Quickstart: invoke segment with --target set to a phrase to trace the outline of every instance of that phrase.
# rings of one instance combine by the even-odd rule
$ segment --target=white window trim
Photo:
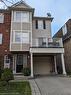
[[[14,11],[14,14],[13,14],[13,22],[22,22],[22,23],[29,23],[30,22],[30,15],[29,12],[26,12],[26,11]],[[16,20],[16,12],[21,12],[21,21],[18,21]],[[28,14],[28,21],[24,21],[24,20],[22,20],[22,18],[23,16],[22,15],[23,13],[27,13]],[[24,12],[22,13],[22,12]]]
[[[65,23],[63,27],[62,28],[63,34],[64,36],[67,32],[67,27]]]
[[[38,40],[37,44],[38,42],[38,47],[39,45],[39,38],[45,39],[46,40],[45,43],[46,41],[46,46],[48,46],[48,38],[46,37],[39,37]],[[43,46],[43,45],[42,44],[42,46]]]
[[[2,45],[3,39],[3,35],[4,34],[0,33],[0,38],[1,36],[0,41],[0,45]]]
[[[6,54],[4,57],[4,60],[5,64],[10,64],[10,60]],[[6,63],[6,60],[9,60],[9,63]]]
[[[23,43],[22,40],[22,36],[21,38],[21,42],[15,42],[15,31],[20,31],[20,33],[27,33],[29,34],[30,32],[26,30],[13,30],[13,42],[11,43],[18,44],[29,44],[30,43],[30,39],[28,43]],[[24,32],[22,32],[22,31],[23,31]],[[29,36],[29,38],[30,38],[30,37]]]
[[[10,68],[10,60],[11,59],[7,58],[8,56],[9,55],[5,55],[4,58],[4,68]],[[7,59],[9,61],[9,63],[6,63]]]
[[[0,13],[0,16],[2,16],[2,21],[1,19],[0,23],[4,23],[4,14],[2,13]]]
[[[44,30],[43,25],[43,21],[44,20],[38,20],[38,29],[40,30]],[[39,22],[42,22],[41,24],[42,24],[41,26],[43,27],[39,28],[40,25]]]
[[[13,43],[21,44],[21,42],[15,42],[15,31],[12,33],[14,33],[13,37],[14,35]]]

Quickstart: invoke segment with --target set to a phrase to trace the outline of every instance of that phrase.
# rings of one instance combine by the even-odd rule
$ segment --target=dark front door
[[[21,73],[23,68],[23,54],[19,54],[17,55],[16,68],[16,73]]]

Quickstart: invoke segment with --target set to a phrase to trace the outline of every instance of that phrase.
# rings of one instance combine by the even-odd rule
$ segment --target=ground
[[[35,81],[40,91],[41,95],[71,95],[71,78],[61,77],[44,77],[40,78],[36,78]]]
[[[31,95],[31,89],[29,83],[30,82],[25,81],[23,82],[10,82],[9,85],[3,86],[1,85],[1,81],[0,84],[0,95]]]

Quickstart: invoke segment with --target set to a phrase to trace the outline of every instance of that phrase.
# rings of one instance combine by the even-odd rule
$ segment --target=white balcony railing
[[[32,43],[32,47],[54,47],[52,48],[56,47],[58,48],[59,47],[63,47],[62,39],[60,38],[56,38],[50,39],[46,38],[46,41],[41,43],[40,45],[39,40],[40,39],[33,39]]]

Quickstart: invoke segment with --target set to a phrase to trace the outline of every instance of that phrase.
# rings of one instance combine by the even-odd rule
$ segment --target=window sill
[[[43,30],[41,31],[46,30],[48,29],[46,29],[35,29],[38,30]]]
[[[28,44],[30,43],[26,43],[16,42],[12,42],[12,44]]]
[[[11,22],[22,23],[29,23],[31,22],[27,22],[19,21],[13,21]]]

